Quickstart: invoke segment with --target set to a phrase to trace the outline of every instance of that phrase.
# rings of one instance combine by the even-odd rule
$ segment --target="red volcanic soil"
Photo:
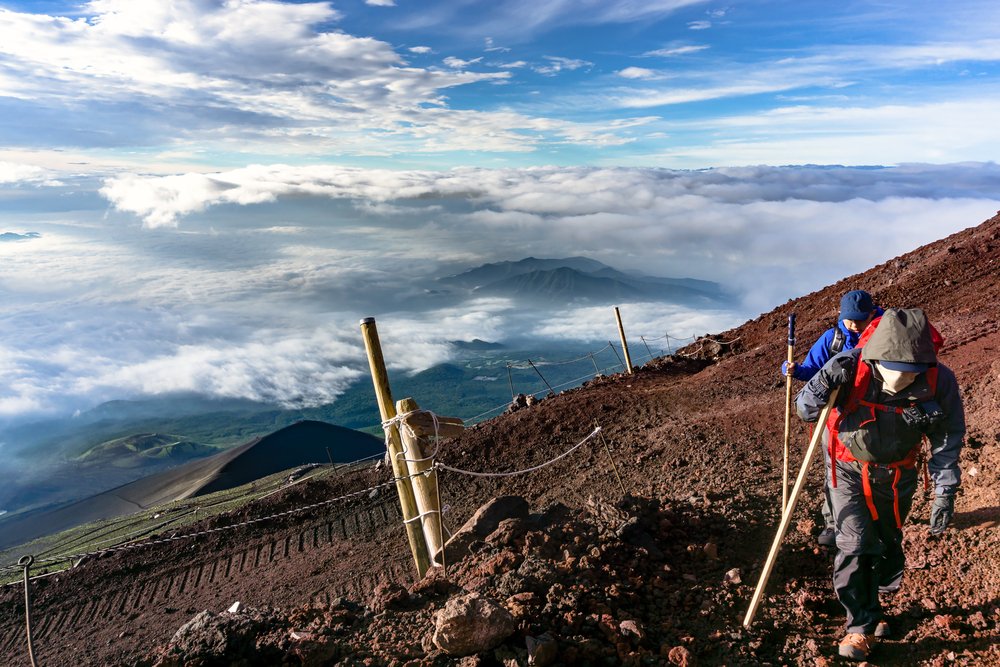
[[[842,292],[863,287],[883,306],[924,307],[946,340],[940,359],[956,371],[964,397],[969,431],[962,461],[964,480],[952,528],[938,539],[927,536],[928,499],[920,492],[905,530],[908,566],[902,591],[888,604],[895,634],[872,652],[872,665],[1000,665],[1000,359],[1000,216],[789,303],[714,338],[727,346],[702,340],[671,357],[655,360],[633,374],[604,378],[469,429],[461,437],[443,443],[439,455],[446,464],[467,470],[514,471],[544,463],[579,441],[600,423],[628,495],[624,498],[599,437],[557,463],[530,474],[496,479],[442,473],[441,486],[448,527],[456,528],[492,497],[513,495],[525,498],[532,514],[508,520],[449,558],[448,572],[416,582],[391,486],[304,511],[205,535],[110,554],[33,584],[35,649],[40,664],[107,665],[528,665],[569,665],[678,665],[843,664],[835,653],[844,617],[830,586],[831,552],[815,546],[822,471],[818,456],[755,622],[747,631],[742,622],[778,522],[785,392],[777,368],[784,357],[787,313],[797,312],[801,351],[834,321]],[[431,642],[435,616],[450,599],[475,592],[506,609],[515,625],[499,645],[460,659],[445,654]],[[373,467],[321,482],[302,483],[233,514],[214,518],[191,530],[224,526],[309,505],[387,481],[387,470]],[[27,664],[20,587],[0,591],[0,663]],[[807,443],[807,429],[795,420],[792,449],[793,475]],[[175,631],[205,609],[212,612],[174,640]],[[236,600],[251,608],[236,614],[221,613]]]

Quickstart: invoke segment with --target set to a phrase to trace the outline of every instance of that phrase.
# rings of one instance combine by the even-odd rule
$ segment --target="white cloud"
[[[496,46],[492,37],[485,37],[484,40],[484,50],[487,52],[501,52],[499,53],[509,52],[511,49],[507,47]]]
[[[362,374],[356,363],[359,350],[356,344],[330,340],[326,331],[316,331],[304,337],[279,331],[260,331],[252,341],[234,345],[231,341],[179,346],[172,353],[132,364],[110,364],[107,369],[93,377],[81,379],[76,388],[81,393],[112,390],[133,395],[160,395],[181,392],[196,392],[215,397],[248,399],[294,406],[312,406],[331,402]]]
[[[646,52],[643,56],[656,57],[671,57],[699,52],[711,48],[707,45],[682,45],[680,46],[664,48]]]
[[[22,184],[52,186],[63,185],[53,174],[50,170],[32,165],[0,161],[0,184]]]
[[[387,42],[322,28],[341,16],[326,2],[289,3],[260,0],[222,3],[194,0],[163,3],[156,0],[102,0],[86,5],[88,18],[70,19],[3,10],[0,33],[0,96],[55,108],[83,108],[80,142],[104,137],[111,125],[120,142],[169,143],[163,155],[188,149],[201,152],[240,151],[262,155],[399,154],[469,150],[522,152],[562,140],[561,129],[581,130],[582,124],[521,114],[450,108],[442,92],[452,87],[509,80],[511,71],[469,72],[463,68],[481,60],[446,59],[448,70],[410,67]],[[102,114],[122,104],[132,106],[142,119],[133,126],[113,114],[102,123]],[[576,67],[574,60],[553,60],[558,69]],[[429,47],[414,46],[411,53],[430,53]],[[101,130],[87,133],[90,123]],[[146,155],[136,161],[151,162]]]
[[[365,0],[365,4],[373,6],[387,7],[391,7],[395,6],[395,0]]]
[[[407,49],[411,52],[418,54],[428,54],[433,52],[432,48],[427,46],[414,46]]]
[[[589,67],[594,64],[585,60],[561,57],[559,56],[543,56],[548,61],[548,65],[535,66],[535,71],[545,75],[552,76],[562,71],[573,71],[585,67]]]
[[[837,164],[898,164],[908,162],[942,162],[958,154],[974,160],[993,161],[1000,150],[1000,127],[982,123],[981,119],[992,113],[994,100],[973,98],[940,103],[874,106],[870,108],[851,106],[799,106],[780,108],[752,115],[736,115],[707,124],[696,122],[687,127],[692,130],[711,130],[712,140],[693,146],[679,142],[676,148],[652,158],[654,163],[688,163],[695,165],[804,163]],[[682,125],[674,125],[674,131],[680,131]]]
[[[473,29],[496,38],[523,40],[527,36],[565,26],[596,25],[654,20],[693,5],[704,4],[706,0],[645,0],[641,2],[629,0],[507,0],[500,2],[486,0],[471,0],[461,3],[442,3],[430,6],[409,21],[406,26],[412,29],[442,27],[463,32]],[[474,17],[474,23],[470,24],[469,16]]]
[[[443,63],[449,67],[456,69],[462,69],[470,65],[478,63],[482,61],[482,57],[478,57],[473,59],[465,60],[456,57],[451,56],[444,58]]]
[[[688,339],[708,333],[717,333],[741,324],[745,319],[731,310],[695,309],[660,303],[630,303],[619,306],[623,324],[631,347],[630,354],[634,363],[641,358],[648,358],[649,354],[640,340],[645,337],[654,354],[661,354],[669,347],[665,335],[676,339],[668,343],[673,350],[678,347],[677,339]],[[532,330],[535,335],[548,338],[590,341],[598,341],[609,337],[609,332],[616,326],[611,309],[605,306],[569,308],[554,312],[540,321]],[[611,336],[615,345],[620,345],[617,337]]]
[[[691,21],[687,25],[690,30],[705,30],[711,28],[712,24],[710,21],[705,20]]]
[[[637,67],[627,67],[617,72],[618,76],[628,79],[648,79],[656,77],[657,73],[649,69]]]

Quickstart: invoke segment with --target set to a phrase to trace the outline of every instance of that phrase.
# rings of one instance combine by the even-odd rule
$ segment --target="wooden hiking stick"
[[[786,391],[783,454],[782,499],[782,512],[786,511],[788,500],[789,443],[790,437],[792,389],[792,376],[790,368],[794,361],[794,352],[795,338],[794,334],[795,320],[795,313],[791,313],[788,318],[787,360]]]
[[[786,533],[799,496],[803,487],[808,470],[825,427],[830,412],[835,402],[839,391],[839,387],[832,391],[827,403],[821,411],[806,452],[788,504],[783,513],[781,521],[749,608],[743,623],[744,628],[749,628],[759,607],[766,585],[774,565],[781,544]]]

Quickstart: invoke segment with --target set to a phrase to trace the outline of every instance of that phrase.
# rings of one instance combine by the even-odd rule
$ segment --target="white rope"
[[[508,362],[508,367],[521,370],[527,370],[531,368],[530,362],[536,366],[548,366],[565,365],[579,362],[588,359],[593,355],[600,353],[610,348],[610,343],[597,350],[577,358],[563,361],[546,361],[524,362]]]
[[[409,519],[404,519],[403,522],[405,524],[413,523],[422,520],[423,518],[432,514],[442,514],[440,510],[430,509],[413,517]]]
[[[513,472],[501,473],[491,473],[477,472],[460,469],[449,466],[439,461],[435,463],[436,467],[461,474],[482,477],[503,477],[514,476],[534,472],[553,464],[564,458],[580,447],[600,432],[603,429],[598,425],[592,432],[571,448],[560,455],[548,461],[533,467]]]
[[[385,442],[387,450],[389,450],[390,436],[390,430],[393,425],[399,429],[402,425],[415,441],[419,436],[405,420],[409,416],[421,412],[426,412],[431,415],[434,431],[433,435],[435,446],[431,454],[423,458],[414,459],[406,458],[409,451],[404,439],[400,437],[401,452],[395,456],[398,460],[408,463],[421,463],[434,460],[437,454],[439,443],[439,421],[437,416],[433,411],[418,410],[400,414],[383,422],[382,427],[386,433]],[[427,474],[430,469],[416,474]]]
[[[395,477],[385,482],[340,496],[316,503],[263,517],[248,520],[238,523],[204,530],[189,534],[175,535],[157,540],[127,543],[106,549],[38,560],[34,565],[52,565],[63,562],[83,559],[135,548],[155,545],[193,538],[225,531],[317,508],[365,494],[377,489],[393,485],[400,481],[411,478],[417,475],[408,475],[401,477]]]

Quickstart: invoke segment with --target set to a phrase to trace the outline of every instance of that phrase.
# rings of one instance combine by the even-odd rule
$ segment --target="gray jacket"
[[[909,425],[900,414],[892,411],[870,410],[862,405],[842,421],[840,437],[846,446],[850,440],[876,451],[909,451],[925,434],[930,442],[931,453],[928,465],[938,495],[953,495],[960,484],[961,476],[958,462],[966,430],[963,406],[954,372],[938,363],[936,388],[931,391],[924,373],[909,387],[895,395],[884,393],[879,375],[874,367],[864,400],[889,407],[903,407],[932,400],[938,404],[944,413],[944,418],[929,428],[919,428]],[[855,374],[859,363],[873,364],[860,358],[865,347],[843,352],[831,358],[803,388],[795,399],[799,416],[806,421],[815,422],[834,388],[842,387],[836,402],[837,409],[842,409],[853,386]],[[824,432],[824,443],[828,435]]]

